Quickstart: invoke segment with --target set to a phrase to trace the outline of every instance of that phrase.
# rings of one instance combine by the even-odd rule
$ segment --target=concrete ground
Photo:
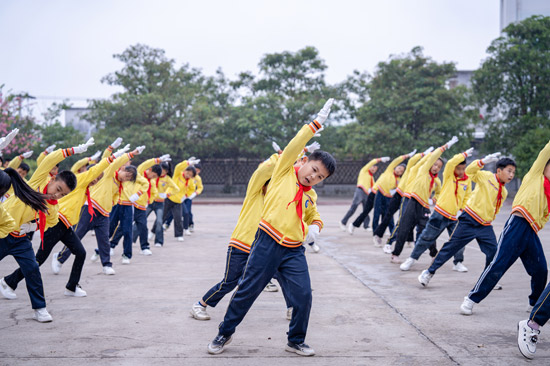
[[[359,228],[353,236],[339,230],[337,223],[348,209],[348,200],[326,200],[318,207],[326,224],[319,243],[323,250],[318,254],[307,252],[313,289],[313,304],[307,341],[318,353],[314,358],[303,358],[284,351],[288,322],[285,318],[285,307],[281,292],[262,294],[237,330],[232,343],[222,355],[207,355],[206,346],[215,336],[229,299],[225,298],[216,308],[208,308],[213,320],[201,322],[189,317],[190,306],[223,276],[227,243],[239,212],[238,200],[230,200],[221,205],[212,200],[198,201],[193,208],[197,230],[181,244],[173,239],[173,231],[168,231],[164,248],[153,248],[153,257],[143,257],[135,245],[131,266],[120,265],[121,246],[116,248],[113,260],[117,275],[103,276],[100,264],[86,261],[81,286],[89,293],[87,298],[69,298],[63,295],[72,260],[67,261],[59,275],[52,275],[49,261],[41,267],[48,307],[54,319],[53,323],[41,324],[33,320],[29,299],[23,281],[17,289],[18,299],[11,301],[0,299],[0,365],[71,365],[85,363],[91,365],[276,365],[453,365],[550,365],[550,349],[544,329],[535,360],[529,362],[520,355],[516,343],[516,323],[529,316],[525,311],[530,288],[529,279],[520,262],[516,263],[502,279],[503,291],[495,291],[484,301],[475,307],[473,316],[465,317],[458,312],[462,299],[474,284],[483,268],[484,258],[476,243],[470,243],[465,252],[468,273],[455,273],[450,262],[440,269],[427,288],[421,288],[416,278],[421,270],[428,266],[430,259],[425,254],[410,272],[402,272],[380,249],[372,246],[372,233]],[[0,276],[6,276],[17,266],[10,256],[0,262]],[[509,202],[495,222],[495,230],[498,236],[510,210]],[[95,244],[95,237],[88,235],[83,240],[90,257]],[[542,243],[548,242],[550,237],[546,229],[541,232]],[[438,243],[439,248],[447,237],[445,233]],[[406,248],[402,256],[406,257],[412,249]]]

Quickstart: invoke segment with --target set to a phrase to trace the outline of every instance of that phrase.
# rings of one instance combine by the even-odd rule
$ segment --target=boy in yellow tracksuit
[[[95,154],[90,157],[86,157],[77,161],[71,168],[71,171],[75,174],[79,174],[87,171],[87,167],[91,164],[95,164],[99,161],[98,160],[101,155],[101,151],[97,151]]]
[[[295,168],[294,163],[298,155],[316,132],[320,130],[329,113],[333,100],[329,99],[312,124],[305,125],[289,143],[276,163],[264,201],[262,216],[245,271],[229,305],[223,321],[219,326],[218,335],[208,346],[208,353],[215,354],[223,352],[225,344],[229,343],[236,328],[261,292],[276,273],[288,286],[288,294],[293,303],[293,313],[288,335],[287,351],[309,356],[315,353],[305,342],[312,300],[310,280],[302,243],[314,241],[320,230],[320,226],[315,222],[309,226],[304,221],[303,212],[312,204],[307,194],[312,186],[322,181],[334,172],[336,163],[331,155],[322,151],[317,151],[310,155],[308,161],[300,168]]]
[[[17,229],[4,238],[0,240],[0,259],[11,254],[17,261],[25,279],[32,306],[35,311],[34,318],[40,322],[47,322],[52,321],[52,317],[47,312],[41,275],[31,242],[26,234],[39,229],[42,240],[46,230],[56,225],[58,221],[58,200],[72,191],[76,185],[76,177],[71,171],[60,172],[54,179],[50,180],[49,173],[53,167],[70,155],[86,151],[89,146],[93,145],[93,138],[86,143],[69,149],[60,149],[49,154],[38,167],[29,181],[29,186],[44,194],[47,201],[47,213],[37,212],[31,207],[26,205],[16,196],[11,197],[3,204],[6,210],[15,221]],[[10,276],[1,280],[4,294],[7,289],[12,299],[16,297],[14,292],[18,282],[15,277]]]
[[[498,159],[500,153],[494,153],[467,166],[466,173],[476,185],[471,198],[468,201],[458,221],[456,229],[448,242],[443,245],[429,269],[423,271],[418,278],[421,285],[427,286],[437,269],[441,267],[449,258],[475,238],[482,252],[486,255],[486,268],[491,262],[497,249],[497,241],[491,224],[498,213],[508,194],[505,185],[513,179],[516,167],[515,162],[508,158]],[[484,165],[497,160],[496,168],[498,172],[494,173],[481,170]]]
[[[152,239],[152,235],[154,235],[156,247],[162,247],[164,243],[164,232],[163,228],[164,208],[166,198],[179,192],[179,189],[172,179],[169,174],[170,166],[168,162],[165,162],[160,165],[162,173],[155,183],[155,187],[157,192],[148,205],[146,212],[146,216],[148,217],[150,213],[154,211],[156,216],[155,222],[148,238]]]
[[[194,166],[196,170],[196,175],[194,180],[195,188],[195,192],[184,201],[189,213],[189,231],[192,232],[194,231],[194,223],[192,209],[192,201],[195,197],[201,195],[204,189],[203,183],[200,174],[202,167],[200,163]]]
[[[405,242],[416,226],[417,228],[417,234],[420,234],[426,225],[430,215],[430,198],[435,191],[435,196],[434,201],[438,196],[441,189],[441,182],[437,175],[443,166],[443,162],[440,158],[443,152],[448,149],[459,140],[455,136],[444,145],[430,153],[421,167],[419,167],[413,180],[407,188],[410,193],[410,200],[401,217],[400,224],[397,231],[397,237],[391,260],[394,263],[400,263],[399,256],[403,249]]]
[[[465,298],[461,308],[461,314],[470,315],[474,305],[482,301],[492,290],[511,265],[520,257],[525,269],[531,278],[531,293],[528,298],[528,311],[532,310],[543,293],[547,280],[547,264],[538,233],[548,221],[550,202],[550,141],[540,152],[528,173],[524,177],[520,188],[514,199],[511,214],[504,227],[498,242],[497,251],[495,257],[479,278],[475,286]]]
[[[474,153],[472,148],[462,153],[457,154],[451,159],[446,164],[443,175],[444,182],[435,209],[428,222],[425,228],[417,239],[415,246],[410,256],[400,267],[401,270],[408,271],[411,267],[428,248],[430,251],[430,256],[434,257],[437,253],[436,240],[446,228],[450,238],[458,222],[457,218],[459,211],[464,208],[472,193],[471,180],[469,176],[465,174],[466,162],[466,158]],[[453,270],[465,272],[468,270],[462,265],[464,248],[455,253],[455,257]]]

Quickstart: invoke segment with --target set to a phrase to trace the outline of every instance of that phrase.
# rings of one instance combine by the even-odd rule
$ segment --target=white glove
[[[23,152],[22,157],[26,159],[32,156],[33,152],[34,151],[28,151],[24,153]]]
[[[414,156],[415,155],[417,150],[415,148],[413,151],[408,154],[406,154],[410,157]]]
[[[56,144],[55,144],[48,146],[45,150],[47,154],[48,154],[54,151],[56,147]]]
[[[329,98],[323,107],[318,114],[316,118],[316,121],[322,125],[326,120],[327,119],[334,101],[334,99],[333,98]]]
[[[25,234],[36,231],[38,227],[38,224],[35,222],[30,222],[28,223],[22,224],[19,231],[20,234]]]
[[[159,160],[162,162],[166,162],[171,161],[170,154],[166,154],[161,156],[160,156]]]
[[[305,147],[308,152],[311,153],[312,153],[317,150],[320,149],[321,145],[317,142],[316,141],[311,144]]]
[[[130,144],[126,144],[124,148],[120,149],[113,154],[114,157],[117,158],[121,157],[124,154],[130,149]]]
[[[277,152],[281,151],[281,149],[279,145],[277,143],[273,141],[272,144],[273,149]]]
[[[110,145],[113,148],[118,148],[121,144],[123,140],[121,137],[117,137],[115,141]]]
[[[19,130],[20,129],[16,128],[13,130],[4,137],[0,138],[0,150],[4,149],[5,147],[9,145],[16,135],[18,134]]]
[[[129,200],[133,203],[134,203],[141,197],[136,193],[132,194],[129,198]]]
[[[323,126],[316,132],[318,133],[315,133],[313,137],[321,137],[321,136],[320,132],[324,130],[324,126]]]
[[[159,197],[163,199],[166,199],[167,198],[167,194],[165,193],[159,193]]]
[[[193,158],[188,159],[188,164],[192,166],[197,164],[200,163],[200,159],[197,159],[193,157]]]
[[[390,161],[390,157],[381,157],[380,160],[382,163],[386,163],[386,162]]]
[[[194,192],[188,197],[187,198],[191,200],[195,198],[197,196],[196,192]]]
[[[458,143],[458,138],[455,136],[454,136],[446,143],[447,149],[450,149],[457,141]]]
[[[307,244],[309,244],[315,242],[318,238],[320,234],[320,231],[319,226],[315,225],[309,225],[308,233],[304,242]]]
[[[422,153],[424,154],[422,155],[426,155],[430,153],[434,150],[434,147],[432,146],[430,147]]]
[[[469,149],[464,152],[465,155],[467,156],[471,156],[473,154],[474,150],[473,146],[472,148]]]
[[[95,161],[97,161],[101,155],[101,151],[97,151],[95,154],[90,157],[90,160]]]
[[[501,153],[499,152],[491,154],[490,154],[484,157],[481,161],[483,165],[489,164],[489,163],[498,161],[500,158]]]
[[[434,204],[433,198],[432,200],[430,197],[429,202],[429,204],[430,206]]]
[[[84,152],[87,151],[88,147],[94,145],[94,139],[92,136],[86,143],[79,145],[78,146],[73,148],[75,154],[79,154]]]
[[[147,146],[144,145],[136,147],[135,152],[136,150],[137,154],[141,154],[144,150],[146,147]]]

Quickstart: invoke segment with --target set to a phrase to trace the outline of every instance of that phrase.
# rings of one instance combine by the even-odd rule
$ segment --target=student
[[[550,317],[550,285],[547,286],[539,297],[530,314],[530,318],[519,322],[517,327],[518,329],[517,340],[519,349],[523,356],[529,359],[534,358],[538,341],[538,338],[540,334],[540,328],[546,324]],[[546,180],[549,179],[545,177]]]
[[[87,171],[87,167],[91,164],[96,164],[101,154],[101,151],[97,151],[95,154],[90,157],[86,157],[80,160],[73,164],[72,168],[71,166],[71,171],[75,174],[79,174]]]
[[[441,267],[449,258],[475,238],[482,252],[486,255],[486,262],[485,267],[487,267],[494,257],[497,247],[497,241],[491,224],[498,213],[508,194],[505,185],[513,179],[515,173],[516,165],[514,161],[508,158],[497,159],[501,153],[494,153],[467,166],[466,173],[476,185],[472,195],[458,221],[457,227],[448,242],[443,245],[429,269],[423,271],[418,278],[421,285],[427,286],[437,269]],[[481,170],[484,165],[497,160],[497,172],[493,173]]]
[[[194,223],[192,209],[192,200],[203,192],[204,188],[200,175],[202,167],[200,163],[194,166],[196,170],[196,174],[194,182],[195,184],[195,192],[188,198],[184,202],[187,206],[189,213],[189,231],[192,233],[194,230]]]
[[[473,154],[473,147],[460,154],[457,154],[451,159],[446,164],[443,175],[444,182],[434,211],[430,217],[426,226],[420,235],[417,239],[415,246],[410,256],[405,262],[401,264],[400,269],[407,272],[411,267],[428,248],[430,248],[430,256],[434,251],[432,258],[437,254],[436,243],[437,239],[446,228],[450,238],[458,222],[457,217],[460,210],[464,209],[465,205],[472,193],[471,180],[469,176],[465,174],[466,164],[466,158]],[[453,270],[461,272],[467,272],[467,268],[462,264],[464,248],[456,253],[454,263]]]
[[[155,247],[162,247],[164,243],[164,230],[163,225],[164,207],[166,198],[173,194],[179,193],[179,188],[174,182],[171,177],[171,168],[169,162],[162,162],[160,165],[162,171],[161,176],[157,179],[156,184],[157,195],[153,197],[153,201],[147,206],[146,215],[148,217],[150,213],[154,211],[156,216],[155,222],[147,239],[151,239],[155,238]]]
[[[548,269],[544,252],[538,233],[548,221],[550,201],[550,141],[540,152],[528,173],[524,177],[520,188],[515,197],[511,214],[504,227],[498,242],[497,251],[495,257],[479,278],[475,286],[465,298],[460,308],[460,312],[465,315],[471,315],[474,305],[479,303],[488,295],[508,269],[520,257],[526,271],[531,277],[531,294],[529,294],[527,312],[531,311],[543,292],[547,282]]]
[[[315,185],[334,173],[336,164],[334,158],[326,152],[316,151],[309,158],[308,162],[298,169],[293,166],[297,155],[301,152],[307,142],[319,130],[329,114],[333,99],[329,99],[314,121],[303,127],[287,146],[275,166],[265,198],[262,216],[245,271],[231,300],[223,321],[219,327],[218,334],[208,346],[208,353],[215,354],[223,352],[225,345],[229,343],[236,328],[269,281],[277,272],[289,286],[288,293],[293,305],[293,314],[288,333],[287,351],[311,357],[315,353],[305,342],[312,298],[309,274],[302,244],[319,235],[320,227],[316,222],[308,227],[303,220],[303,213],[310,201],[305,194]]]
[[[401,218],[401,214],[405,210],[408,199],[406,196],[406,191],[407,183],[411,181],[412,171],[416,171],[415,168],[420,160],[432,151],[434,150],[432,146],[423,153],[414,154],[409,160],[406,166],[405,171],[401,177],[397,186],[396,191],[389,203],[388,208],[376,230],[373,234],[373,240],[375,247],[382,247],[382,238],[386,229],[392,220],[395,213],[399,210],[400,212],[398,222],[391,233],[390,237],[387,242],[387,246],[390,246],[389,252],[391,252],[391,245],[396,238],[394,234],[399,226],[399,222]],[[388,252],[387,248],[384,252]]]
[[[33,153],[33,151],[28,151],[18,156],[11,160],[7,166],[8,167],[18,170],[22,163],[23,165],[23,160],[31,157]],[[28,167],[28,166],[26,163],[25,165]]]
[[[67,157],[75,153],[81,153],[94,143],[92,138],[84,144],[68,149],[61,149],[51,152],[39,165],[29,181],[28,186],[44,194],[47,202],[47,212],[37,211],[31,206],[26,205],[18,196],[11,196],[3,205],[15,221],[16,229],[0,241],[1,258],[11,254],[16,259],[26,280],[27,289],[30,297],[35,319],[40,322],[49,322],[53,319],[46,309],[43,286],[40,272],[30,240],[27,234],[38,229],[43,241],[44,232],[57,224],[58,200],[72,191],[76,185],[76,178],[72,172],[68,171],[61,172],[54,178],[49,181],[49,173],[54,166]],[[2,294],[8,293],[7,298],[15,299],[14,293],[17,283],[9,281],[9,278],[3,278],[2,283]],[[35,221],[37,215],[40,220]]]
[[[389,161],[390,157],[382,157],[380,158],[373,159],[360,170],[357,181],[357,186],[355,190],[351,206],[339,224],[342,231],[348,231],[348,233],[353,234],[354,229],[362,224],[367,230],[369,218],[368,216],[374,205],[375,191],[374,193],[375,183],[373,175],[379,170],[377,164],[380,162],[384,163]],[[347,222],[355,212],[357,208],[361,204],[363,208],[362,212],[358,218],[347,226]]]
[[[74,231],[73,228],[78,222],[82,207],[87,198],[89,199],[89,188],[95,184],[102,176],[104,171],[114,159],[112,158],[105,158],[98,164],[92,167],[87,171],[78,175],[75,189],[59,201],[58,221],[56,225],[45,231],[41,245],[36,253],[36,260],[39,266],[44,263],[57,243],[62,242],[75,257],[69,279],[64,294],[67,296],[84,297],[88,294],[80,287],[79,283],[86,255],[86,252],[80,240]],[[20,281],[24,279],[24,275],[20,267],[10,275],[5,278],[7,283],[11,283],[10,287],[14,289]],[[87,209],[92,210],[91,202],[88,202]]]
[[[30,169],[29,165],[25,163],[21,163],[19,167],[17,169],[18,174],[22,177],[21,178],[25,179],[30,170]]]

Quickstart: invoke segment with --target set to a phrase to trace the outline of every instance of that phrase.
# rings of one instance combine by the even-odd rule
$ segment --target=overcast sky
[[[111,56],[138,42],[165,49],[168,57],[175,59],[178,64],[188,63],[210,75],[220,66],[229,78],[244,70],[256,72],[259,59],[266,53],[297,50],[305,46],[315,46],[328,66],[327,79],[330,83],[341,81],[355,69],[373,72],[377,63],[387,59],[389,55],[407,52],[417,45],[424,47],[425,54],[438,61],[455,61],[459,69],[475,69],[486,56],[486,48],[499,34],[499,0],[365,0],[311,1],[291,0],[161,1],[110,1],[0,0],[0,26],[2,33],[2,50],[0,58],[0,83],[14,92],[26,91],[38,97],[103,98],[113,93],[115,89],[100,83],[101,77],[120,68],[121,64]]]

